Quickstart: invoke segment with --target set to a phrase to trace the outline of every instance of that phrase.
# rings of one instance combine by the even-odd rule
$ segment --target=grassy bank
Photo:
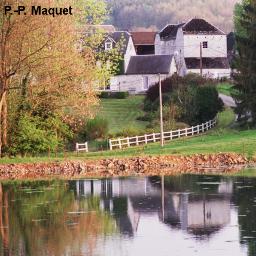
[[[59,161],[67,159],[96,159],[112,157],[124,157],[150,155],[171,154],[187,155],[196,154],[205,154],[225,152],[231,152],[240,153],[250,157],[256,155],[256,130],[238,131],[230,128],[235,118],[233,111],[229,109],[220,114],[218,118],[218,123],[217,127],[205,134],[197,137],[180,139],[169,142],[168,141],[162,149],[158,143],[145,145],[146,146],[135,147],[127,149],[111,151],[106,151],[94,153],[89,153],[85,154],[81,153],[77,155],[74,153],[67,153],[65,158],[63,154],[56,157],[24,158],[16,158],[12,159],[6,158],[0,160],[0,163],[11,163],[40,162]]]
[[[132,127],[136,129],[145,129],[148,122],[138,121],[137,118],[143,115],[143,109],[142,111],[144,96],[131,96],[126,99],[102,99],[101,102],[100,111],[99,116],[101,116],[108,120],[109,124],[109,133],[116,133],[121,131],[127,128]]]

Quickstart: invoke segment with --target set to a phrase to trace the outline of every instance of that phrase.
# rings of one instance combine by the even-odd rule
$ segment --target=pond
[[[184,175],[182,176],[134,178],[99,179],[91,179],[71,181],[51,181],[3,182],[0,186],[0,249],[1,255],[54,255],[131,256],[163,256],[167,255],[178,256],[194,255],[211,256],[249,256],[256,255],[256,178],[245,177]]]

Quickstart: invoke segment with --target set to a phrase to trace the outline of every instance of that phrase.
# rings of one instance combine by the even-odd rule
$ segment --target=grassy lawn
[[[249,157],[255,156],[256,152],[256,130],[239,131],[231,129],[230,126],[233,122],[235,117],[234,117],[233,111],[229,109],[219,115],[219,119],[218,126],[214,129],[210,131],[206,134],[201,136],[190,138],[185,138],[168,142],[166,144],[162,149],[159,144],[160,143],[150,144],[143,147],[137,147],[121,150],[117,150],[112,152],[96,153],[89,153],[87,157],[91,158],[104,157],[108,157],[112,156],[116,157],[127,156],[148,155],[171,154],[187,155],[200,153],[204,154],[226,152],[234,152],[244,154]]]
[[[205,134],[201,136],[190,138],[184,138],[176,140],[170,142],[166,142],[165,146],[162,149],[158,143],[150,144],[138,147],[134,147],[127,149],[111,151],[105,151],[94,153],[89,153],[85,154],[81,153],[78,156],[74,153],[67,153],[67,159],[97,159],[111,157],[125,157],[134,156],[170,154],[187,155],[200,153],[204,154],[226,152],[234,152],[243,154],[249,157],[256,156],[256,130],[239,131],[230,128],[235,118],[233,111],[228,109],[219,115],[217,127]],[[55,161],[64,160],[64,157],[60,155],[59,157],[31,158],[0,159],[0,163],[34,162]]]
[[[217,85],[217,88],[218,92],[228,96],[232,96],[230,95],[236,91],[232,88],[233,86],[233,85],[229,83],[221,83]]]
[[[101,102],[99,117],[100,115],[109,121],[109,133],[116,133],[122,131],[123,129],[131,127],[137,129],[144,129],[148,123],[146,122],[136,120],[138,116],[143,116],[143,109],[142,111],[144,96],[131,96],[126,99],[102,99]]]

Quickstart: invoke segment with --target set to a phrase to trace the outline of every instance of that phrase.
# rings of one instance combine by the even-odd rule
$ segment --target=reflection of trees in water
[[[6,192],[4,195],[3,191],[2,184],[0,184],[0,224],[1,236],[3,248],[3,255],[9,255],[9,223],[8,206],[8,195]]]
[[[71,251],[77,254],[81,254],[84,249],[88,255],[92,255],[99,237],[104,234],[111,233],[115,231],[113,220],[108,214],[100,211],[99,204],[99,198],[85,198],[79,201],[75,200],[72,190],[70,191],[65,182],[56,181],[54,182],[39,182],[1,185],[0,210],[1,232],[1,249],[5,255],[62,255]],[[22,189],[25,187],[29,189]]]
[[[256,256],[256,178],[236,178],[236,183],[234,192],[233,197],[234,204],[238,206],[238,217],[240,228],[240,239],[242,244],[248,244],[248,252],[249,252],[248,256]]]
[[[94,255],[100,238],[117,231],[116,226],[123,235],[134,236],[138,227],[141,214],[158,213],[160,218],[166,225],[185,230],[198,238],[208,237],[221,229],[225,224],[229,223],[230,211],[230,200],[238,207],[241,242],[248,245],[249,256],[256,255],[256,225],[256,179],[236,178],[225,178],[218,176],[210,176],[184,175],[186,176],[164,177],[164,190],[161,183],[161,177],[156,177],[141,179],[126,179],[97,181],[81,181],[78,185],[74,182],[67,183],[62,181],[28,182],[5,184],[0,184],[0,250],[3,255],[56,255],[71,254],[80,255],[86,253],[86,255]],[[228,186],[225,191],[225,183],[227,186],[230,182],[235,183],[232,194]],[[204,190],[208,182],[211,183],[208,190]]]

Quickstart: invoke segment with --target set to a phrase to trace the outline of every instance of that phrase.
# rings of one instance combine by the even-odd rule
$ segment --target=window
[[[112,42],[106,42],[105,45],[105,50],[111,50],[112,48]]]
[[[148,90],[149,88],[149,77],[145,76],[144,78],[143,76],[143,80],[144,90]]]
[[[208,48],[208,43],[209,42],[205,41],[203,43],[203,48]]]

